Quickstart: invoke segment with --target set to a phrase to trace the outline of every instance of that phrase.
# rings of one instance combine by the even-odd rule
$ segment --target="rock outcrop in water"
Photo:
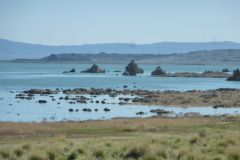
[[[88,73],[105,73],[105,70],[101,69],[98,65],[94,64],[91,66],[92,67],[86,70],[81,72]]]
[[[64,71],[61,73],[75,73],[76,72],[75,68],[71,68],[73,69],[70,69],[70,71]]]
[[[237,70],[234,70],[232,76],[228,77],[228,79],[226,80],[231,81],[240,81],[240,70],[239,69],[235,69]]]
[[[72,68],[70,71],[71,73],[76,72],[75,68]]]
[[[159,66],[158,65],[154,71],[152,71],[151,75],[156,76],[166,76],[166,72]]]
[[[144,72],[142,68],[138,67],[138,65],[133,61],[135,60],[131,60],[131,62],[125,67],[125,71],[124,71],[123,75],[127,76],[130,75],[134,76],[140,73],[143,73]]]

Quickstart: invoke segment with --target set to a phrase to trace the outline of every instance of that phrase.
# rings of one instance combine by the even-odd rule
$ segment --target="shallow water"
[[[136,112],[142,111],[147,113],[139,117],[143,117],[154,116],[149,111],[154,108],[158,108],[175,112],[171,116],[182,115],[191,112],[197,112],[203,115],[240,114],[240,109],[236,108],[222,108],[214,109],[211,107],[194,107],[188,108],[156,106],[127,105],[107,104],[70,104],[64,101],[60,101],[61,104],[57,104],[58,100],[53,101],[48,97],[43,97],[35,96],[35,99],[31,100],[21,100],[15,99],[16,93],[10,93],[10,91],[16,92],[34,88],[48,88],[52,89],[59,88],[109,88],[122,89],[123,85],[127,85],[129,89],[170,90],[177,90],[181,91],[194,89],[203,90],[221,88],[240,88],[240,82],[231,82],[221,78],[185,78],[163,77],[151,77],[150,73],[157,65],[139,65],[145,70],[144,74],[133,77],[125,77],[118,73],[113,72],[116,70],[124,70],[125,65],[101,65],[99,66],[107,70],[106,74],[97,74],[79,73],[92,65],[86,64],[45,64],[17,63],[4,63],[0,62],[0,98],[4,98],[0,102],[0,121],[41,121],[46,120],[50,121],[69,120],[107,119],[117,117],[137,117]],[[206,70],[220,71],[224,68],[227,68],[231,70],[238,68],[240,66],[213,66],[191,65],[162,65],[162,68],[168,72],[202,72]],[[68,70],[73,67],[76,67],[77,73],[69,74],[63,74],[62,71]],[[93,111],[88,113],[81,110],[84,108],[90,108],[93,110],[97,107],[98,112]],[[35,102],[40,99],[45,99],[49,102],[46,104],[40,104]],[[68,108],[78,109],[80,111],[69,113]],[[118,100],[106,96],[107,101],[112,102]],[[110,108],[111,112],[104,112],[103,108]],[[60,95],[55,95],[56,100]]]

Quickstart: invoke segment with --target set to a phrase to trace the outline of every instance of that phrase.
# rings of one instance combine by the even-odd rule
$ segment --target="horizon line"
[[[105,42],[99,43],[101,42],[95,43],[91,43],[75,44],[49,44],[39,43],[35,43],[23,41],[17,41],[4,38],[1,38],[0,36],[0,40],[2,40],[18,43],[30,44],[34,45],[51,46],[76,46],[93,45],[97,45],[114,44],[121,44],[138,45],[148,45],[162,43],[222,43],[226,42],[231,43],[240,43],[240,42],[232,41],[228,40],[220,41],[162,41],[146,43],[140,43],[124,42]]]

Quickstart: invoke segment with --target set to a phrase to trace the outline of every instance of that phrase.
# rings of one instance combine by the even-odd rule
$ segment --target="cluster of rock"
[[[54,90],[46,89],[31,89],[29,90],[23,91],[23,93],[32,95],[35,94],[46,94],[44,95],[49,94],[56,94],[60,91],[58,89]]]
[[[237,70],[234,70],[232,76],[228,77],[228,79],[226,80],[231,81],[240,81],[240,70],[239,69],[235,69]]]
[[[105,70],[101,69],[98,65],[94,64],[92,66],[84,71],[81,72],[86,73],[105,73]]]
[[[123,75],[127,76],[131,75],[129,76],[137,76],[135,75],[140,74],[144,72],[144,70],[142,68],[138,67],[138,65],[133,61],[135,60],[131,60],[131,61],[125,68],[125,72],[124,70]]]
[[[171,77],[188,77],[203,78],[225,78],[229,77],[229,74],[225,72],[211,71],[206,71],[202,73],[190,72],[179,72],[172,74],[168,75]]]
[[[58,99],[63,100],[68,102],[70,104],[85,104],[90,103],[103,104],[116,104],[120,105],[131,104],[160,105],[183,106],[190,106],[194,105],[201,106],[207,106],[211,105],[215,108],[226,107],[236,107],[240,106],[240,100],[239,102],[240,93],[240,89],[224,88],[219,89],[202,91],[198,90],[194,90],[182,92],[178,91],[163,91],[137,90],[130,90],[126,89],[122,90],[108,89],[89,89],[80,88],[76,89],[71,89],[63,90],[55,89],[57,90],[41,89],[33,89],[24,91],[19,94],[16,94],[16,98],[29,100],[34,99],[34,95],[37,94],[44,96],[49,95],[53,102],[55,99],[53,94],[62,93],[66,95]],[[98,100],[100,99],[94,99],[99,95],[109,95],[110,97],[114,97],[118,96],[119,102],[107,102],[106,99]],[[171,114],[170,112],[161,110],[153,110],[150,112],[159,115]],[[42,104],[47,103],[47,100],[38,100],[37,102]],[[136,115],[141,115],[145,112],[140,112]],[[91,95],[89,98],[82,95]],[[103,110],[107,112],[111,110],[105,109]],[[127,94],[130,97],[126,97]],[[57,104],[61,104],[58,101]]]
[[[155,70],[151,72],[151,75],[154,76],[166,76],[167,75],[165,71],[159,66],[157,66]]]

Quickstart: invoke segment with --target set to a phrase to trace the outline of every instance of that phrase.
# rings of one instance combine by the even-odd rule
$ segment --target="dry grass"
[[[150,160],[174,159],[175,160],[206,160],[210,159],[217,160],[240,160],[240,155],[239,151],[240,145],[240,128],[239,117],[227,117],[219,118],[213,117],[209,118],[197,117],[190,117],[186,118],[161,118],[133,119],[118,119],[106,121],[90,121],[81,123],[77,122],[39,123],[0,123],[0,159],[23,160],[93,160],[97,159],[108,160],[125,160],[129,159]]]

